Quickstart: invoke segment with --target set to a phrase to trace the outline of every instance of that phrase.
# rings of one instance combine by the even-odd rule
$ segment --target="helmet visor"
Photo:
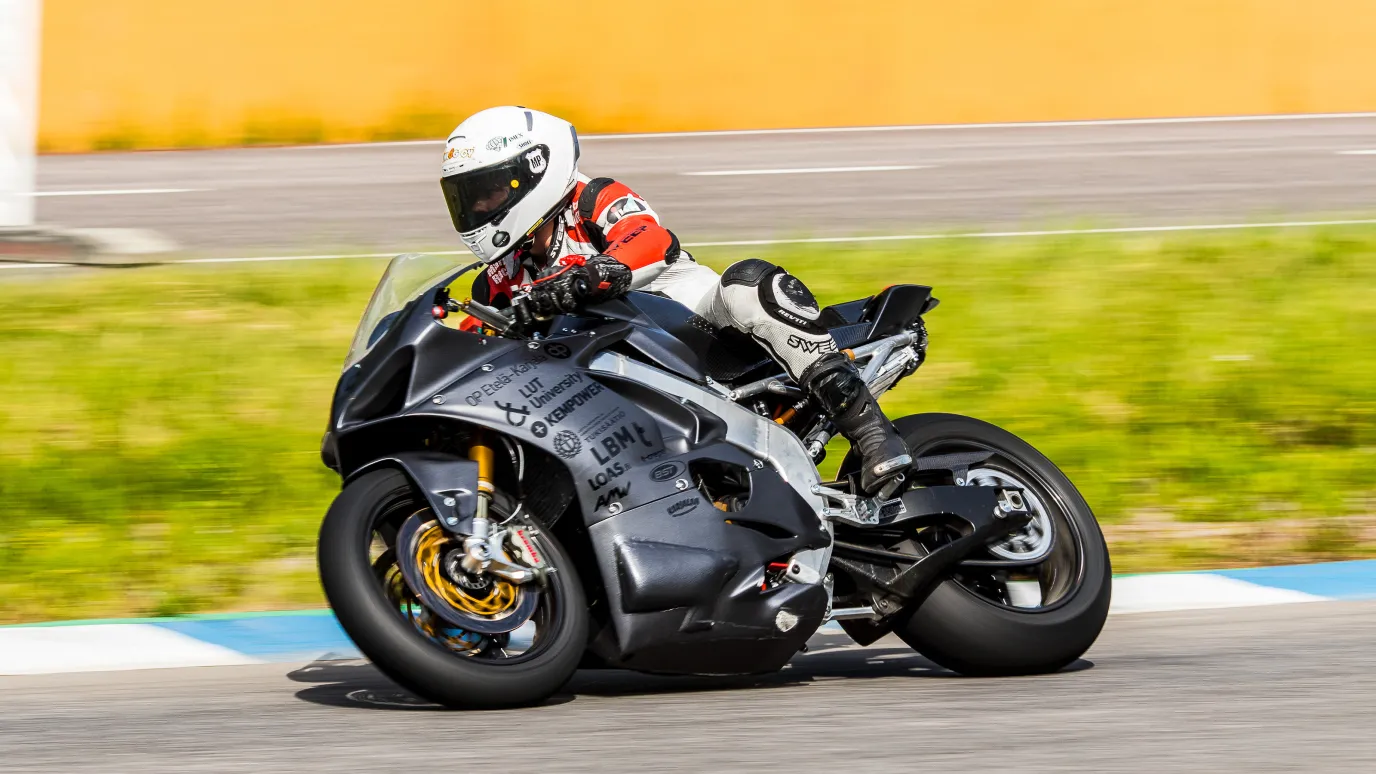
[[[541,145],[529,149],[516,157],[494,165],[441,178],[441,186],[455,229],[461,233],[466,233],[499,219],[535,188],[548,167],[549,149]]]

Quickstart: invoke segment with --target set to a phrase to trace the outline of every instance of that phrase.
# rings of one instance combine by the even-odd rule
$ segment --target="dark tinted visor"
[[[461,233],[470,232],[501,217],[530,192],[541,179],[548,165],[548,149],[542,145],[530,148],[514,158],[500,164],[441,178],[441,186],[455,229]]]

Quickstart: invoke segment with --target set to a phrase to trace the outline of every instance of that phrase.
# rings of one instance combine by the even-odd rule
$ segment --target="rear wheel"
[[[968,480],[942,482],[947,484],[1008,486],[1022,489],[1032,517],[1027,526],[970,557],[917,608],[900,615],[893,631],[927,658],[954,671],[970,675],[1013,675],[1052,672],[1072,663],[1092,645],[1104,625],[1110,603],[1111,569],[1107,548],[1092,511],[1067,477],[1046,457],[1009,432],[980,420],[952,414],[921,414],[900,418],[894,423],[915,457],[985,450],[993,454],[968,472]],[[933,545],[946,538],[939,530],[928,530],[918,540]],[[843,473],[857,466],[850,457],[842,466]]]
[[[351,481],[333,503],[322,525],[318,549],[319,568],[325,593],[343,628],[374,665],[397,683],[424,698],[452,707],[480,709],[525,705],[541,701],[559,689],[575,671],[586,644],[588,623],[585,599],[574,566],[549,531],[539,528],[528,534],[551,569],[544,583],[513,584],[488,574],[465,575],[452,559],[462,544],[440,527],[406,475],[395,469],[379,469]],[[511,517],[515,509],[499,491],[492,501],[494,522]],[[401,564],[409,555],[417,563],[409,574]],[[472,626],[455,625],[454,620],[471,620]]]

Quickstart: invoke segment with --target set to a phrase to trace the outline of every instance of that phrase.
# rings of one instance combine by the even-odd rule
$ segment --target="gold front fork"
[[[467,456],[478,465],[478,494],[475,518],[487,521],[489,506],[494,491],[493,478],[494,454],[492,447],[488,443],[486,432],[475,429]]]
[[[537,558],[533,560],[537,567],[529,567],[514,563],[503,548],[507,531],[498,531],[495,543],[488,543],[493,536],[493,528],[489,516],[489,507],[495,491],[493,480],[494,470],[494,453],[487,431],[474,429],[467,456],[478,466],[478,487],[477,500],[471,535],[464,539],[464,555],[460,565],[470,574],[489,572],[506,582],[520,584],[543,578],[543,563]]]

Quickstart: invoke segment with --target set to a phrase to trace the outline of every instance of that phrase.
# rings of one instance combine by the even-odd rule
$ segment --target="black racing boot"
[[[843,354],[835,353],[824,356],[806,369],[799,380],[809,396],[832,421],[861,457],[862,467],[860,486],[864,493],[872,495],[881,490],[883,485],[904,472],[912,462],[911,452],[882,411],[852,362]]]

